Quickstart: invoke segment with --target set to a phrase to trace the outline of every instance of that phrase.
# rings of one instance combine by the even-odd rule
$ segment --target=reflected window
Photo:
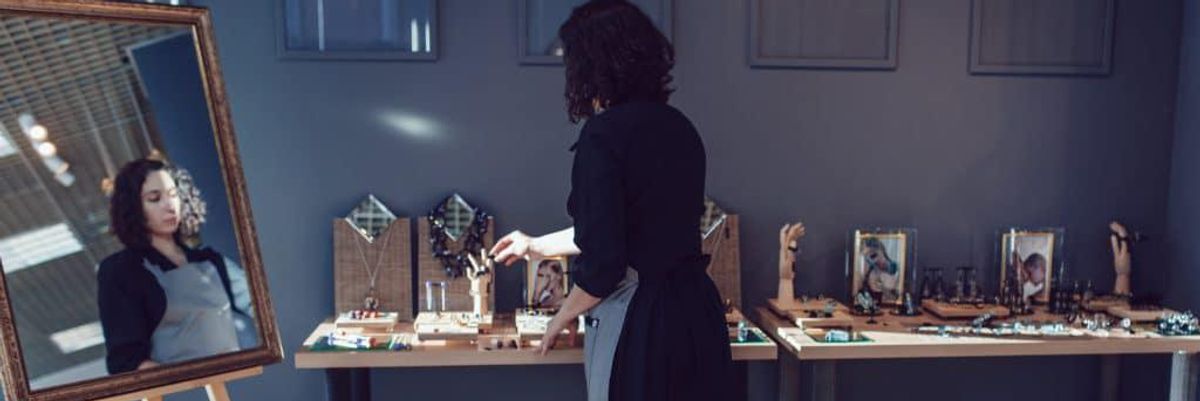
[[[28,231],[0,239],[0,256],[3,260],[3,269],[5,273],[10,273],[83,251],[83,245],[64,222],[50,226]]]

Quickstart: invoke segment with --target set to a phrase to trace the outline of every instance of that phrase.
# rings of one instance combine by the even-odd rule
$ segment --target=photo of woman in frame
[[[868,233],[856,230],[854,243],[851,290],[852,294],[857,294],[864,289],[880,304],[895,305],[900,304],[905,288],[904,276],[907,270],[908,239],[906,233]]]
[[[536,309],[551,310],[557,310],[565,299],[570,287],[568,264],[566,258],[557,257],[531,260],[528,266],[526,285],[527,290],[526,299],[528,307]]]
[[[1012,230],[1003,234],[1000,245],[1001,261],[1001,282],[1005,283],[1011,278],[1016,280],[1019,294],[1026,299],[1040,303],[1048,303],[1052,278],[1055,253],[1056,233],[1048,231],[1020,231]]]

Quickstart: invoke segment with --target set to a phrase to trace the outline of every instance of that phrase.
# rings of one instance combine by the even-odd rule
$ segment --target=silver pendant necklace
[[[379,300],[377,294],[376,287],[377,279],[381,264],[387,250],[388,241],[390,241],[391,229],[384,235],[384,240],[378,254],[374,265],[369,264],[365,255],[364,247],[360,241],[356,239],[356,246],[359,252],[362,263],[369,277],[369,287],[364,297],[363,305],[366,310],[371,311],[376,311],[379,307]]]

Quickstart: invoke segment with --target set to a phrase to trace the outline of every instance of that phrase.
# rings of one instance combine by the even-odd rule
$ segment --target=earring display
[[[462,271],[470,283],[470,293],[473,309],[469,312],[445,312],[445,290],[449,285],[445,282],[426,282],[427,305],[428,311],[419,313],[413,326],[420,340],[475,339],[492,327],[494,318],[490,308],[491,291],[494,272],[494,261],[486,255],[487,250],[479,250],[479,256],[467,255],[469,265]],[[433,301],[435,284],[441,291],[439,298],[441,302],[436,309]]]
[[[469,257],[478,257],[493,244],[494,218],[480,208],[469,204],[465,198],[458,194],[452,194],[436,204],[425,218],[418,220],[417,279],[420,284],[427,281],[444,282],[445,298],[442,310],[453,312],[473,312],[475,308],[476,292],[483,294],[484,307],[491,310],[494,303],[494,290],[490,287],[495,284],[491,275],[478,282],[486,287],[473,292],[472,283],[476,281],[466,276],[473,267]],[[418,300],[428,299],[427,288],[418,285]],[[436,288],[439,292],[444,289]]]

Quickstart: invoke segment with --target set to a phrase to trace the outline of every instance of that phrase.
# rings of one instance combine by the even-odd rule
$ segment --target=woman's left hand
[[[543,356],[553,349],[562,331],[567,330],[571,324],[577,319],[577,316],[569,316],[559,313],[554,316],[549,323],[546,331],[542,338],[540,347],[538,351]],[[569,333],[569,337],[570,345],[574,345],[577,331],[573,329]]]

